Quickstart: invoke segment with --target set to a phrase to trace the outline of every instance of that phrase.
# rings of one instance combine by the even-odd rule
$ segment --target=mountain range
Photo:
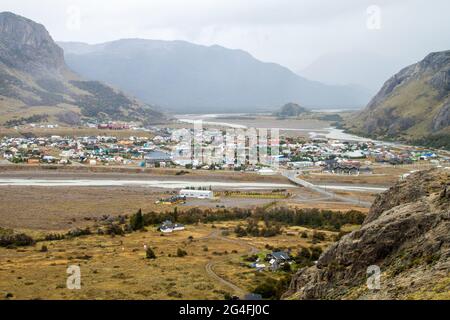
[[[370,95],[367,91],[356,86],[344,86],[327,85],[301,77],[283,66],[273,63],[261,62],[245,51],[228,49],[217,45],[205,46],[182,41],[170,41],[131,39],[126,39],[106,43],[93,45],[83,43],[63,42],[58,43],[64,50],[66,60],[70,68],[86,78],[99,80],[121,88],[148,103],[156,104],[164,109],[180,113],[193,112],[230,112],[273,111],[276,107],[291,101],[296,102],[308,107],[361,107],[369,101]]]
[[[83,117],[110,120],[137,120],[150,123],[159,122],[165,117],[151,107],[101,82],[83,79],[67,67],[64,58],[63,50],[55,43],[44,26],[28,19],[9,12],[1,12],[0,17],[0,123],[5,124],[5,122],[13,123],[28,118],[53,117],[62,122],[77,123]]]
[[[443,147],[450,148],[450,50],[430,53],[421,61],[405,68],[387,80],[379,92],[374,96],[365,109],[349,119],[345,126],[351,132],[379,139],[391,139],[435,147]]]

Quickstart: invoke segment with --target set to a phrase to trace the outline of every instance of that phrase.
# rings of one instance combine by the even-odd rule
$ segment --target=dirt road
[[[228,258],[224,258],[213,261],[208,262],[205,266],[205,270],[208,275],[224,285],[228,287],[232,290],[234,294],[242,298],[249,292],[244,289],[239,287],[233,283],[223,278],[214,271],[214,268],[217,264],[225,262]],[[203,240],[208,239],[215,239],[230,242],[248,248],[248,254],[252,255],[258,253],[259,251],[257,248],[249,244],[244,241],[236,239],[232,239],[222,236],[218,229],[207,236],[201,239]]]

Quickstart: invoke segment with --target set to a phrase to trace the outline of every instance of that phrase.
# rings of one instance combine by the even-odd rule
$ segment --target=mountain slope
[[[96,117],[115,120],[131,120],[158,121],[164,117],[160,113],[115,89],[96,81],[84,81],[67,67],[64,60],[63,50],[55,44],[45,27],[23,17],[4,11],[0,16],[0,115],[1,119],[0,124],[4,124],[8,120],[13,120],[26,115],[47,114],[64,120],[66,113],[77,114],[87,117]]]
[[[363,111],[348,121],[347,128],[353,132],[378,138],[391,138],[411,142],[418,141],[438,147],[445,146],[450,148],[450,50],[430,54],[421,61],[405,68],[388,80],[377,94]]]
[[[285,298],[296,299],[443,299],[450,299],[450,169],[432,169],[413,174],[376,198],[366,219],[360,229],[346,235],[320,256],[315,266],[299,270],[294,276]],[[370,290],[367,286],[367,267],[377,265],[381,270],[380,289]]]
[[[126,90],[146,102],[151,102],[178,112],[191,112],[244,111],[267,110],[272,106],[282,105],[287,101],[295,101],[307,106],[321,107],[334,106],[362,106],[370,99],[366,93],[349,86],[329,86],[302,78],[286,68],[273,63],[263,63],[244,51],[227,49],[216,45],[208,47],[181,41],[164,41],[133,39],[127,39],[96,45],[89,45],[81,43],[58,43],[63,47],[68,65],[75,71],[88,78],[101,80]]]

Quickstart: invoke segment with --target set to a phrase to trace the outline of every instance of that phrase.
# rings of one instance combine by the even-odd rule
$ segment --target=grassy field
[[[128,138],[131,136],[135,136],[152,138],[154,135],[151,133],[143,131],[125,130],[100,130],[95,128],[79,127],[61,127],[52,129],[40,128],[23,128],[16,130],[12,128],[6,128],[0,126],[0,138],[5,136],[10,137],[20,137],[26,134],[33,134],[39,137],[46,137],[55,135],[62,136],[69,136],[73,137],[82,136],[114,136],[118,138]]]
[[[186,230],[162,236],[154,227],[147,227],[148,230],[115,237],[98,235],[84,236],[72,239],[40,242],[35,246],[12,249],[0,248],[0,298],[31,299],[223,299],[225,293],[234,294],[233,290],[217,281],[206,272],[205,267],[210,261],[218,260],[215,270],[217,274],[246,291],[250,291],[266,277],[278,278],[282,275],[265,270],[262,274],[239,264],[242,257],[248,253],[248,246],[244,242],[261,250],[265,250],[266,245],[296,249],[302,246],[307,247],[311,245],[311,239],[305,239],[298,236],[299,232],[307,229],[299,228],[286,228],[282,235],[269,238],[243,238],[238,242],[227,241],[211,236],[224,228],[231,228],[238,222],[209,225],[203,224],[187,226]],[[67,269],[69,265],[79,265],[81,272],[81,290],[66,289]],[[157,258],[153,260],[145,259],[144,244],[152,248]],[[188,255],[181,258],[175,256],[178,248],[185,250]],[[41,252],[42,245],[47,246],[48,252]],[[325,241],[319,245],[326,246],[331,242]],[[232,234],[229,239],[237,239]],[[310,236],[313,230],[307,230]]]

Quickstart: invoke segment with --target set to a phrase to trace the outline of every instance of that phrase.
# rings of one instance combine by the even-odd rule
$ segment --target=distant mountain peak
[[[316,81],[310,81],[296,74],[287,68],[275,63],[262,62],[256,59],[249,53],[239,49],[230,49],[217,45],[207,46],[194,44],[184,41],[174,41],[131,39],[124,39],[101,44],[87,45],[59,42],[65,51],[65,57],[68,64],[73,70],[90,79],[97,79],[123,89],[146,102],[155,104],[176,112],[208,112],[273,111],[275,107],[281,105],[287,101],[300,101],[310,107],[356,107],[365,105],[371,96],[366,91],[352,86],[339,86],[325,85]]]

